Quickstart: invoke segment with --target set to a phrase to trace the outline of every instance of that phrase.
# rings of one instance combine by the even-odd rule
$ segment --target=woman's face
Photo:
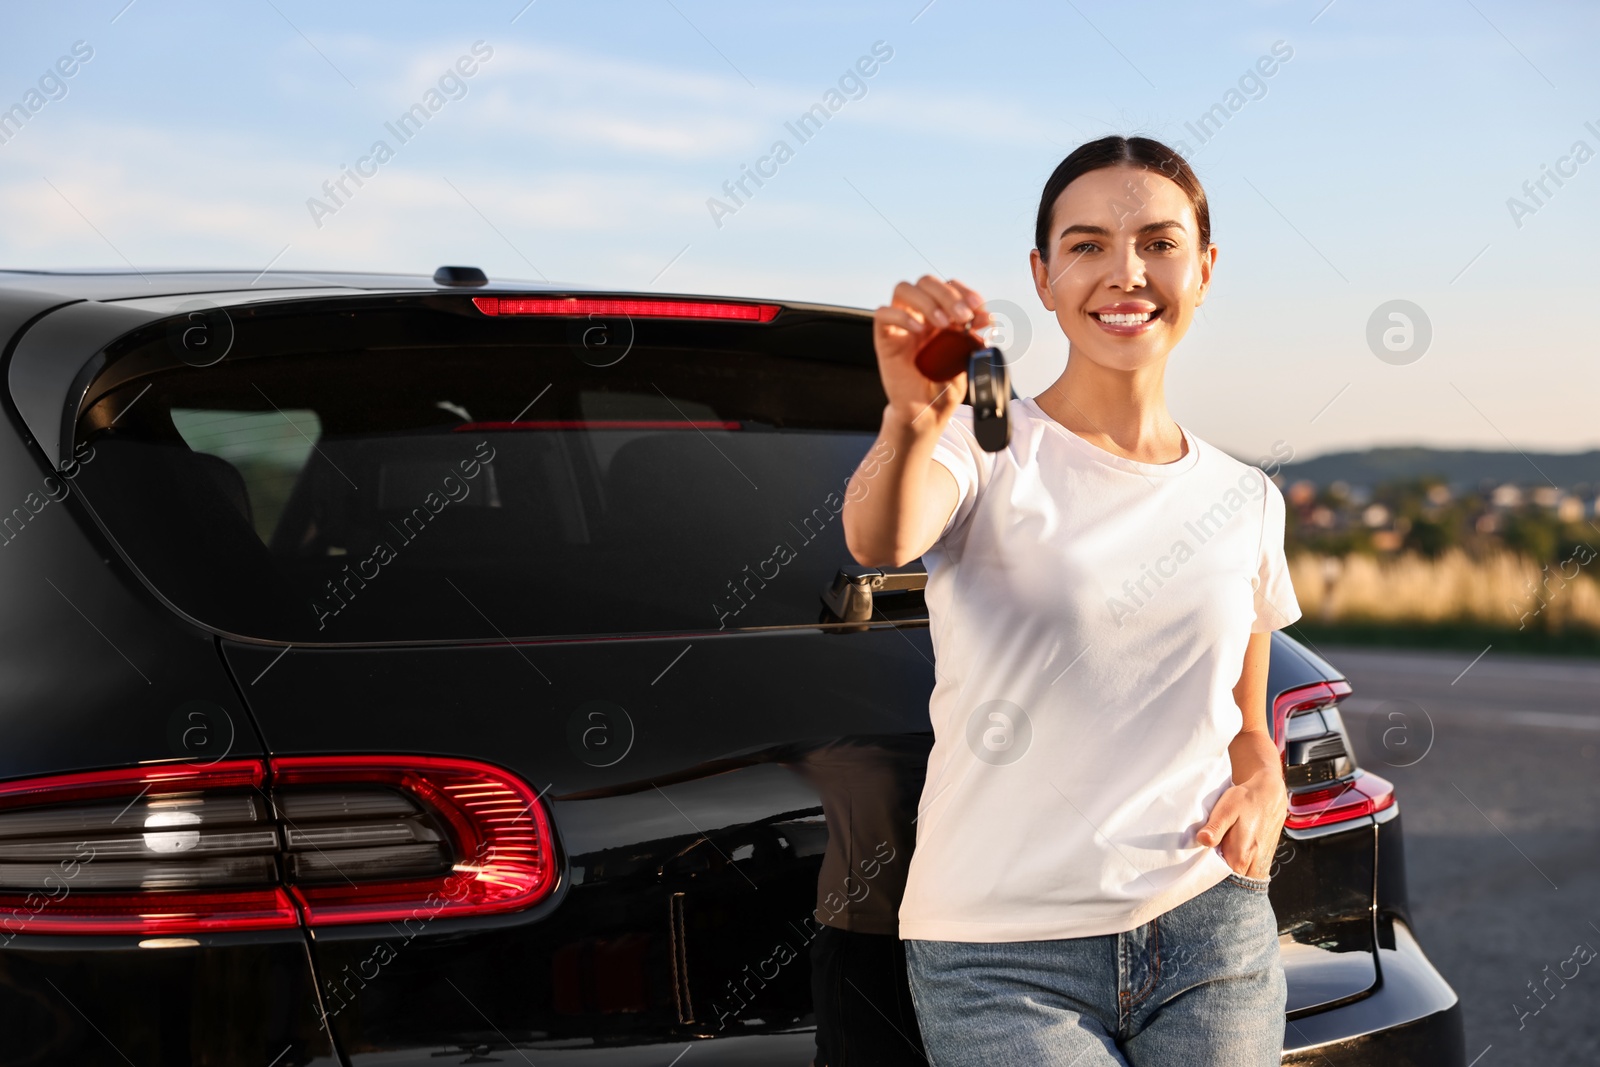
[[[1108,369],[1131,371],[1160,363],[1185,333],[1208,288],[1217,247],[1200,247],[1194,211],[1182,189],[1170,179],[1142,168],[1115,165],[1080,175],[1061,192],[1053,209],[1048,262],[1034,249],[1031,260],[1037,291],[1068,337],[1072,355],[1087,358]]]

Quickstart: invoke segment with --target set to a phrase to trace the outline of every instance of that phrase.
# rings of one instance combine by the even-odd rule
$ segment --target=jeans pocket
[[[1270,878],[1255,878],[1235,872],[1231,872],[1226,880],[1237,886],[1254,892],[1265,893],[1270,888]]]

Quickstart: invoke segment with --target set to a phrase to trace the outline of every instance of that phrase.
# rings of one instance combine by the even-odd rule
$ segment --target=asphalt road
[[[1464,1003],[1468,1062],[1480,1067],[1600,1064],[1600,846],[1600,661],[1509,655],[1491,649],[1474,663],[1472,653],[1418,653],[1321,646],[1319,651],[1347,675],[1355,691],[1345,704],[1347,724],[1361,765],[1394,781],[1402,810],[1411,898],[1419,940]]]

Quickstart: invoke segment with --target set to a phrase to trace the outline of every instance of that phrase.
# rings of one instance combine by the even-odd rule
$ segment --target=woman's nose
[[[1115,260],[1111,267],[1110,275],[1107,280],[1111,286],[1125,290],[1141,287],[1145,285],[1145,273],[1143,260],[1132,246],[1127,246]]]

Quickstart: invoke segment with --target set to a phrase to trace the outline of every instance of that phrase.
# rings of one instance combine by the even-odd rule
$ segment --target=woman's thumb
[[[1223,809],[1220,802],[1208,821],[1200,830],[1197,835],[1197,840],[1200,845],[1210,847],[1217,845],[1225,834],[1227,828],[1233,820]]]

